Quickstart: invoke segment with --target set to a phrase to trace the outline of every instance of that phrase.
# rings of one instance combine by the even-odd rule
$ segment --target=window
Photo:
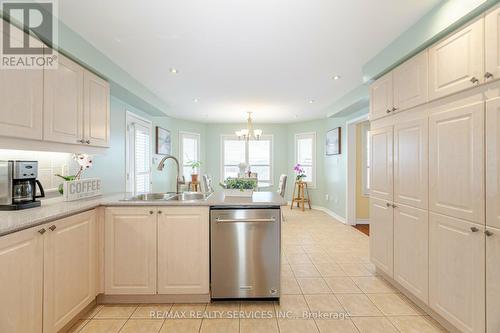
[[[151,188],[151,173],[152,125],[150,121],[139,117],[131,113],[127,112],[126,119],[126,127],[127,131],[126,144],[126,187],[128,192],[141,193],[150,192]]]
[[[306,176],[303,180],[309,183],[311,187],[316,187],[316,133],[312,132],[313,133],[304,133],[296,134],[295,139],[295,157],[296,163],[300,164],[305,171]]]
[[[186,181],[189,180],[193,171],[190,165],[193,162],[200,160],[200,135],[196,133],[180,132],[179,135],[179,140],[180,148],[179,146],[180,156],[180,162],[182,169],[182,175],[185,177]],[[197,167],[194,172],[198,173],[201,171]]]
[[[363,150],[362,161],[363,172],[362,177],[362,192],[363,196],[369,196],[370,188],[370,126],[369,122],[365,122],[367,123],[362,124],[361,130],[362,140],[362,146]]]
[[[223,135],[221,138],[222,162],[221,179],[226,179],[230,177],[237,177],[239,172],[239,163],[246,163],[251,171],[257,174],[259,182],[269,183],[269,186],[272,185],[272,135],[263,135],[260,140],[240,140],[235,136]]]

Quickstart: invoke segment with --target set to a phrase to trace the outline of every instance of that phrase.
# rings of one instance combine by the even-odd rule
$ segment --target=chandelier
[[[252,118],[251,119],[252,112],[247,112],[248,114],[247,124],[247,128],[236,131],[235,133],[238,137],[238,139],[242,139],[248,141],[252,139],[260,140],[263,131],[259,129],[255,129],[254,131],[253,127]]]

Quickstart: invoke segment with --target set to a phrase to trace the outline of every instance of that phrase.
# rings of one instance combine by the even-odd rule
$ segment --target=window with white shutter
[[[194,162],[200,161],[200,134],[194,133],[184,132],[180,131],[179,134],[179,138],[180,162],[182,169],[182,173],[186,181],[189,181],[193,172],[191,165]],[[195,168],[194,172],[198,173],[200,172],[199,168]]]
[[[152,126],[151,122],[127,112],[127,129],[126,150],[127,168],[127,191],[135,193],[143,193],[151,191],[151,168],[152,132]]]
[[[303,169],[304,169],[306,176],[304,179],[311,187],[316,187],[316,135],[315,131],[310,133],[301,133],[295,135],[295,158],[296,164],[300,164]]]

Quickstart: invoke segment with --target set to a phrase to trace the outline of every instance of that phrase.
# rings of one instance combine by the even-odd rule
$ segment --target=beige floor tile
[[[282,277],[281,280],[281,293],[282,295],[291,294],[301,294],[302,292],[295,277]]]
[[[306,301],[308,305],[311,312],[316,313],[344,314],[345,312],[344,308],[341,305],[335,296],[336,295],[304,295]]]
[[[115,333],[119,332],[124,325],[127,319],[94,319],[89,321],[82,329],[79,333]]]
[[[293,264],[292,263],[291,268],[296,278],[303,277],[321,277],[321,275],[314,265],[312,263],[310,264]]]
[[[393,317],[387,317],[397,329],[402,333],[438,333],[447,332],[446,330],[427,316],[397,316]]]
[[[239,333],[239,319],[203,319],[200,331],[200,333]]]
[[[337,294],[336,296],[341,304],[351,316],[383,316],[383,315],[367,296],[363,294]]]
[[[228,301],[218,301],[207,304],[206,311],[209,318],[237,318],[240,307],[240,302]]]
[[[161,329],[160,333],[198,333],[201,327],[202,319],[166,319]]]
[[[129,319],[120,331],[120,333],[158,333],[163,325],[164,319]]]
[[[359,317],[355,318],[352,318],[352,320],[360,332],[361,333],[398,333],[397,329],[395,328],[387,318],[383,317]]]
[[[404,298],[403,298],[401,294],[367,294],[371,301],[387,316],[402,315],[418,315],[420,314],[410,302]]]
[[[301,289],[303,294],[327,294],[332,293],[330,289],[323,278],[297,278],[297,281]]]
[[[285,246],[283,250],[284,250],[285,254],[300,254],[305,253],[305,252],[302,246],[298,245],[293,245],[289,246]]]
[[[133,314],[132,314],[131,318],[138,319],[164,319],[169,316],[169,312],[173,304],[140,304],[137,308]]]
[[[279,329],[279,333],[315,333],[319,332],[314,320],[290,319],[278,319]]]
[[[329,278],[325,278],[325,280],[328,285],[329,286],[333,293],[362,293],[362,292],[350,277],[327,277]]]
[[[340,265],[339,265],[335,263],[315,263],[315,265],[318,270],[323,277],[338,277],[347,276],[347,274],[341,269]]]
[[[301,254],[287,254],[286,256],[288,260],[288,261],[291,265],[294,264],[310,264],[311,262],[308,256],[304,253],[299,253]]]
[[[283,264],[281,267],[281,276],[284,277],[294,277],[293,271],[292,270],[289,264]]]
[[[253,318],[259,318],[274,317],[275,313],[274,302],[270,301],[242,301],[241,304],[240,309],[244,314],[244,318],[252,319]]]
[[[279,317],[287,317],[289,316],[293,318],[302,318],[305,312],[309,312],[309,308],[307,304],[303,295],[281,295],[279,303],[275,303],[275,309]]]
[[[88,319],[80,319],[82,320],[78,320],[67,332],[68,333],[76,333],[80,331],[89,321]]]
[[[340,266],[345,273],[349,276],[372,276],[373,274],[361,263],[339,263]]]
[[[319,329],[320,333],[358,333],[358,331],[353,323],[350,319],[344,319],[342,320],[316,320],[316,324]]]
[[[92,318],[102,309],[103,305],[97,305],[91,309],[86,313],[83,315],[81,319],[90,319]]]
[[[366,293],[397,293],[397,290],[382,278],[374,276],[375,277],[353,277],[352,279],[361,290]]]
[[[313,262],[314,264],[327,263],[334,263],[334,260],[325,252],[321,252],[323,253],[309,253],[308,255],[312,263]]]
[[[104,305],[98,313],[93,317],[96,319],[128,319],[134,312],[138,306],[136,305],[129,305],[122,304],[118,305]]]
[[[371,263],[363,263],[363,267],[364,265],[365,267],[368,271],[374,275],[378,275],[378,274],[376,270],[376,266]]]
[[[279,333],[278,324],[276,317],[271,319],[240,319],[240,333]]]
[[[173,304],[172,309],[171,307],[170,313],[171,317],[175,319],[196,318],[202,318],[204,314],[207,304],[199,303],[201,304],[182,304]]]

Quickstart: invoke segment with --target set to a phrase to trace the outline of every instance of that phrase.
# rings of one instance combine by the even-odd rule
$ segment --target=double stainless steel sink
[[[123,201],[202,201],[207,200],[211,193],[188,192],[184,192],[179,194],[172,192],[166,193],[148,193],[136,195],[126,199]]]

